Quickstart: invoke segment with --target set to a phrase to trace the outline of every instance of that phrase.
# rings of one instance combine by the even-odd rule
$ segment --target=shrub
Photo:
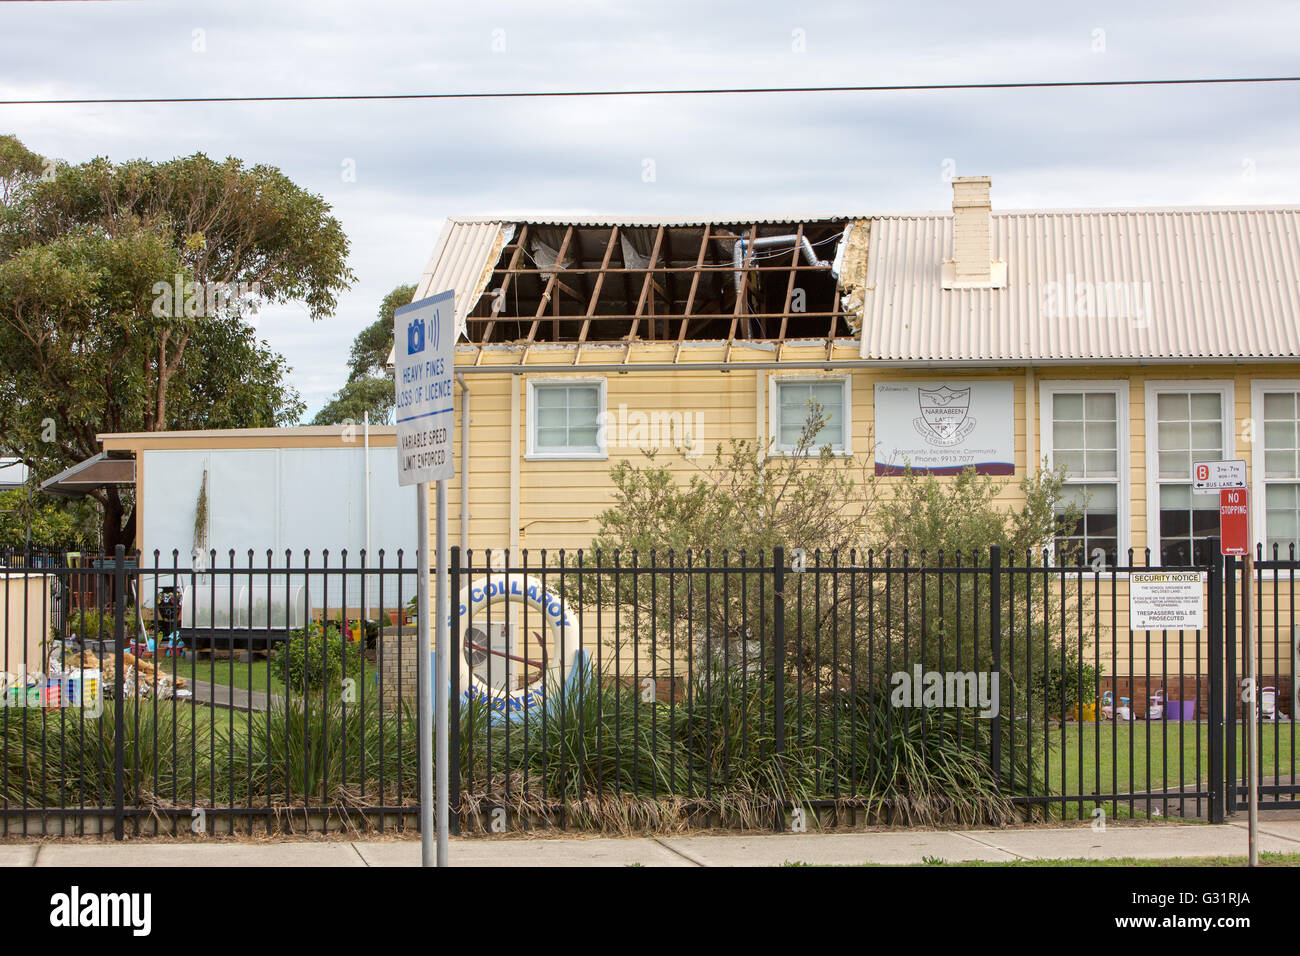
[[[112,640],[114,636],[114,612],[111,606],[104,608],[102,612],[97,608],[75,609],[67,614],[66,623],[67,635],[78,636],[84,640]],[[128,635],[132,633],[135,625],[133,608],[127,608],[125,620]]]
[[[1095,702],[1098,696],[1099,670],[1091,664],[1079,660],[1078,655],[1067,658],[1063,668],[1059,659],[1051,662],[1047,671],[1040,679],[1047,707],[1052,714],[1065,715],[1082,703],[1086,705]]]
[[[822,412],[813,406],[799,445],[791,455],[777,456],[754,442],[735,441],[683,484],[671,468],[650,461],[640,468],[624,461],[613,467],[614,505],[602,513],[586,564],[645,566],[771,567],[773,548],[783,545],[789,563],[801,548],[806,566],[830,572],[787,575],[785,612],[786,666],[803,681],[862,686],[887,680],[891,672],[918,663],[937,670],[987,669],[991,664],[988,634],[992,612],[986,575],[970,572],[988,564],[991,546],[1001,547],[1005,564],[1039,561],[1044,549],[1078,518],[1063,500],[1064,472],[1041,470],[1021,480],[1014,505],[1002,500],[1009,483],[968,469],[950,478],[911,471],[887,479],[874,475],[874,454],[855,476],[853,463],[813,447]],[[622,605],[624,623],[637,618],[642,633],[620,633],[618,640],[655,641],[662,652],[708,654],[723,663],[764,656],[769,674],[774,580],[771,575],[659,572],[574,576],[560,588],[584,586],[583,604]],[[1059,657],[1061,636],[1036,609],[1028,622],[1022,613],[1003,644],[1042,660],[1043,642]],[[910,589],[897,573],[834,573],[839,569],[870,564],[926,568],[909,575]],[[1005,629],[1012,616],[1010,586],[1003,589],[1002,617]],[[1015,675],[1006,673],[1001,686],[1013,694]],[[1066,581],[1065,601],[1073,600],[1074,582]],[[667,605],[676,609],[670,621],[661,613]]]
[[[343,676],[361,679],[363,675],[362,643],[347,641],[336,626],[330,625],[322,632],[292,631],[289,639],[273,652],[272,663],[274,671],[284,686],[292,692],[323,688],[336,692],[341,690]]]

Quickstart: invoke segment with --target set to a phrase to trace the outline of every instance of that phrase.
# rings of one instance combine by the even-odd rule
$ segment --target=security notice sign
[[[454,473],[452,456],[454,341],[454,292],[446,291],[396,309],[394,315],[394,369],[396,424],[400,486],[450,479]]]
[[[1201,630],[1204,622],[1204,604],[1201,571],[1134,571],[1129,574],[1129,627],[1133,630]]]

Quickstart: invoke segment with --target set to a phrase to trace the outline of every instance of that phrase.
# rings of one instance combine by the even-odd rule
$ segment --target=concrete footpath
[[[899,831],[611,838],[456,838],[450,845],[453,866],[778,866],[788,862],[816,864],[917,864],[936,859],[951,862],[1130,857],[1167,859],[1177,857],[1244,856],[1248,850],[1244,820],[1223,825],[1110,826],[1094,831],[1091,826],[954,831]],[[0,844],[0,866],[146,867],[167,866],[417,866],[421,845],[411,840],[359,841],[323,840],[291,842],[102,842]],[[1300,820],[1261,821],[1260,851],[1300,853]]]

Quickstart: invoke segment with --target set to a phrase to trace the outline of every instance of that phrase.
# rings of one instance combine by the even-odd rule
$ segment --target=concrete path
[[[952,862],[1125,857],[1150,858],[1244,856],[1247,851],[1245,820],[1223,825],[1112,826],[1094,831],[1091,826],[957,831],[882,831],[820,834],[726,835],[644,838],[458,838],[451,841],[450,858],[454,866],[778,866],[788,862],[816,864],[920,864],[928,859]],[[323,840],[312,841],[249,843],[225,842],[104,842],[0,844],[0,867],[36,866],[417,866],[421,847],[416,840],[359,841]],[[1300,820],[1261,820],[1261,851],[1300,853]]]
[[[191,702],[248,711],[252,710],[263,711],[267,709],[268,695],[263,691],[249,691],[219,683],[215,684],[197,680],[187,680],[187,688],[192,691]],[[280,701],[279,696],[273,696],[275,700]]]

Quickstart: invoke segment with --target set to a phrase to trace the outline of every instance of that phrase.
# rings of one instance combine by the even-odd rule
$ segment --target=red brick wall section
[[[1102,691],[1113,690],[1116,698],[1130,697],[1134,716],[1144,719],[1148,711],[1151,695],[1163,688],[1166,701],[1197,700],[1195,719],[1203,720],[1208,718],[1209,690],[1209,679],[1206,675],[1181,677],[1175,675],[1167,677],[1103,677],[1100,682]],[[1277,692],[1277,712],[1291,718],[1292,678],[1288,675],[1278,676],[1263,673],[1259,680],[1260,687],[1275,687]],[[1240,701],[1242,680],[1238,678],[1234,699]],[[1244,713],[1240,707],[1237,713]]]

